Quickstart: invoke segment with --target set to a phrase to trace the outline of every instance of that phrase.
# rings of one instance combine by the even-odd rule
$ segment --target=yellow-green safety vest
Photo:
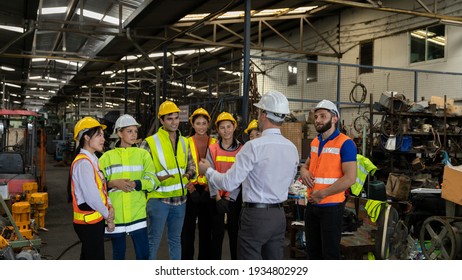
[[[365,183],[367,177],[369,173],[373,176],[377,168],[368,158],[363,156],[359,154],[357,154],[357,175],[356,182],[351,187],[351,191],[353,195],[358,196],[361,192]]]
[[[176,157],[170,140],[168,132],[161,127],[157,133],[145,139],[150,148],[157,177],[169,175],[174,175],[166,180],[161,181],[159,186],[155,187],[152,192],[148,193],[147,198],[166,198],[182,196],[186,195],[186,185],[189,180],[182,176],[185,174],[188,164],[188,155],[189,145],[187,139],[179,134],[176,150]]]
[[[146,192],[152,191],[154,187],[160,185],[160,183],[156,176],[153,162],[150,154],[146,150],[136,147],[123,148],[119,147],[106,152],[99,158],[100,168],[108,181],[119,179],[139,180],[141,184],[141,190],[137,191],[125,192],[115,189],[110,189],[108,193],[114,209],[115,217],[115,231],[106,234],[111,234],[132,232],[139,229],[147,227],[146,218]]]

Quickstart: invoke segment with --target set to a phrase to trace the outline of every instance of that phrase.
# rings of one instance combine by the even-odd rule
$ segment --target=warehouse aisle
[[[41,255],[43,259],[56,260],[78,260],[80,255],[80,244],[77,236],[74,231],[72,223],[72,205],[67,199],[67,183],[69,170],[69,166],[59,166],[51,155],[47,155],[46,184],[49,200],[49,207],[46,212],[45,221],[45,230],[39,230],[39,235],[42,240]],[[168,252],[167,241],[164,234],[164,239],[159,250],[159,259],[164,260],[168,260]],[[131,240],[127,238],[127,248],[126,259],[136,259],[132,245]],[[230,252],[229,254],[227,235],[225,235],[223,250],[223,260],[230,260]],[[111,241],[105,242],[106,255],[106,259],[112,259],[112,250]],[[289,259],[288,245],[289,241],[286,239],[285,253],[286,259]]]

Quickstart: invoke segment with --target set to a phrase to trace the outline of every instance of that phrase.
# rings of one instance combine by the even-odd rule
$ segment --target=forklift
[[[45,212],[48,207],[48,193],[44,192],[44,179],[45,164],[44,130],[37,130],[37,122],[38,114],[32,111],[22,110],[12,110],[0,109],[0,240],[0,259],[13,260],[11,259],[39,260],[41,240],[38,236],[38,228],[44,227]],[[36,137],[40,131],[39,139]]]

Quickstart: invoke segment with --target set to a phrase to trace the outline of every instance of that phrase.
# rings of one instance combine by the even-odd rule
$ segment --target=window
[[[360,47],[359,62],[360,65],[373,66],[373,41],[368,41],[370,42],[366,42],[360,43]],[[367,73],[371,73],[373,72],[373,68],[366,68],[363,67],[359,68],[359,74]]]
[[[318,64],[316,63],[307,63],[307,71],[306,82],[308,83],[317,81],[317,74],[318,76],[317,69]],[[316,55],[310,55],[306,57],[308,58],[307,59],[311,61],[318,61],[318,56]]]
[[[297,64],[294,62],[289,62],[288,67],[288,86],[295,85],[297,84]]]
[[[442,58],[444,58],[446,40],[445,37],[445,25],[439,25],[431,26],[424,29],[413,30],[410,34],[410,63],[414,63],[419,62],[432,60]]]

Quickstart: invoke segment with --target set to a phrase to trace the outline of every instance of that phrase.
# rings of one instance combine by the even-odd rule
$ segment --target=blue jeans
[[[147,217],[148,229],[149,251],[149,259],[153,260],[157,258],[158,249],[162,238],[165,224],[167,225],[167,235],[170,260],[181,260],[181,234],[185,215],[186,203],[179,205],[173,205],[167,204],[156,198],[150,198],[147,203]]]
[[[147,228],[143,228],[129,233],[128,235],[131,236],[135,252],[136,258],[138,260],[147,260],[149,255],[148,242]],[[126,251],[126,237],[127,233],[117,233],[119,234],[109,235],[110,239],[111,238],[113,250],[113,260],[124,260]]]

